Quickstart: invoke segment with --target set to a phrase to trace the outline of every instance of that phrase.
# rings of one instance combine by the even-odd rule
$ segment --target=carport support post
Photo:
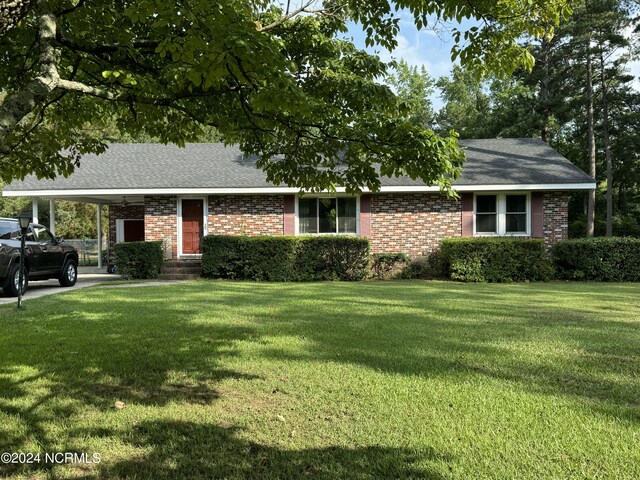
[[[39,223],[38,206],[38,202],[39,198],[37,197],[33,197],[32,200],[32,221],[35,225]]]
[[[50,220],[49,229],[54,236],[55,236],[55,202],[54,198],[49,200],[50,212]]]
[[[99,269],[103,268],[102,261],[102,205],[97,203],[97,231],[98,231],[97,235],[98,239],[98,267]]]

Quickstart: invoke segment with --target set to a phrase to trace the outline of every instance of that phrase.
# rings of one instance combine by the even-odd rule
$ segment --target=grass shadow
[[[353,365],[376,372],[407,377],[441,378],[452,383],[475,379],[542,394],[573,398],[615,418],[640,423],[638,402],[640,355],[640,308],[635,288],[611,286],[591,298],[589,284],[559,291],[548,285],[464,285],[442,282],[315,283],[299,285],[201,281],[164,287],[92,289],[33,301],[23,312],[0,307],[0,452],[37,447],[49,452],[75,448],[88,438],[106,438],[138,453],[91,467],[85,476],[163,478],[440,478],[452,456],[429,448],[413,449],[376,445],[292,446],[285,440],[269,444],[248,437],[245,430],[210,421],[178,420],[180,406],[208,407],[224,400],[227,392],[219,387],[225,380],[252,385],[264,380],[260,368],[231,368],[238,358],[276,363],[278,373],[295,364]],[[172,418],[131,420],[127,428],[106,424],[99,427],[77,427],[78,419],[90,412],[111,412],[116,399],[141,408],[165,408]],[[4,465],[0,475],[41,473],[42,468]],[[54,476],[50,465],[43,474]]]
[[[232,479],[303,478],[326,479],[362,479],[401,478],[441,479],[445,477],[423,464],[428,461],[449,461],[448,456],[439,454],[428,448],[421,451],[376,446],[291,449],[264,445],[241,437],[241,430],[232,427],[224,428],[214,424],[195,424],[188,422],[169,421],[165,422],[143,422],[136,427],[135,438],[136,447],[141,447],[148,453],[141,458],[116,463],[100,468],[100,475],[106,478],[119,478],[136,477],[160,479],[188,478],[193,479],[227,478]]]

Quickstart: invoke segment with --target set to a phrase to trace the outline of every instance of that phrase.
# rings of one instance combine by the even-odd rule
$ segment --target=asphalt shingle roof
[[[24,181],[15,181],[5,187],[5,191],[56,190],[77,190],[183,188],[267,188],[274,186],[266,182],[265,174],[255,167],[256,157],[244,158],[242,152],[236,147],[219,144],[187,144],[184,149],[174,145],[152,144],[111,144],[106,152],[101,155],[84,155],[77,170],[67,178],[60,177],[54,180],[38,180],[34,175],[26,177]],[[526,185],[580,183],[593,183],[594,180],[541,140],[535,139],[484,139],[480,140],[462,140],[458,143],[465,148],[467,159],[461,177],[455,185]],[[420,186],[424,183],[406,178],[388,178],[382,177],[382,186]]]

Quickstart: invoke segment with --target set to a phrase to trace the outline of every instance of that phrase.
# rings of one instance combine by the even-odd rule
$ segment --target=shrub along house
[[[143,240],[164,240],[166,258],[182,258],[201,254],[201,238],[206,234],[251,235],[290,235],[347,234],[370,238],[372,252],[402,252],[412,255],[427,254],[437,249],[442,238],[466,236],[498,236],[541,237],[549,245],[566,238],[568,229],[568,195],[570,191],[595,189],[595,181],[542,141],[534,139],[489,139],[459,141],[466,151],[467,160],[460,179],[453,183],[461,199],[449,199],[436,188],[408,178],[383,178],[380,192],[349,196],[343,193],[298,195],[298,189],[268,184],[264,173],[255,167],[255,158],[245,158],[237,148],[214,144],[189,144],[184,148],[159,144],[113,144],[101,156],[85,155],[79,168],[68,178],[42,180],[32,177],[11,183],[3,191],[3,196],[26,196],[53,200],[60,199],[109,205],[109,243]]]

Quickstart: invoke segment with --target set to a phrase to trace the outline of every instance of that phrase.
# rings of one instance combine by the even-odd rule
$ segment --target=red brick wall
[[[284,229],[284,197],[280,195],[224,195],[222,196],[209,196],[208,205],[208,233],[212,235],[283,235]]]
[[[109,245],[110,255],[113,256],[113,246],[116,242],[116,219],[144,219],[144,206],[140,205],[128,205],[124,206],[120,205],[109,205],[108,210],[109,236]]]
[[[150,197],[145,197],[144,213],[145,225],[145,241],[170,239],[171,244],[172,258],[177,258],[178,249],[177,238],[177,196],[152,196]]]
[[[438,248],[439,240],[446,237],[461,237],[462,214],[460,201],[447,198],[439,193],[426,193],[422,194],[410,193],[395,193],[393,194],[375,194],[371,196],[371,243],[373,252],[402,252],[412,255],[421,255],[430,253]]]
[[[560,241],[568,238],[568,209],[569,197],[568,192],[544,192],[543,208],[544,216],[543,227],[545,243],[550,246]]]
[[[371,243],[373,252],[402,252],[412,255],[428,254],[437,249],[441,238],[461,236],[462,215],[460,202],[436,193],[371,194]],[[280,195],[226,195],[222,196],[210,196],[208,200],[208,234],[282,235],[284,230],[284,198]],[[115,244],[115,220],[121,218],[145,218],[145,240],[171,239],[173,257],[177,257],[177,200],[175,196],[146,197],[144,206],[109,206],[109,245]],[[544,192],[544,241],[550,245],[568,237],[568,192]]]
[[[373,252],[402,252],[412,255],[429,254],[438,248],[439,240],[443,238],[461,236],[462,215],[460,202],[436,193],[408,194],[379,194],[371,196],[371,243]],[[568,192],[545,192],[543,204],[544,214],[544,238],[548,246],[568,237]]]

